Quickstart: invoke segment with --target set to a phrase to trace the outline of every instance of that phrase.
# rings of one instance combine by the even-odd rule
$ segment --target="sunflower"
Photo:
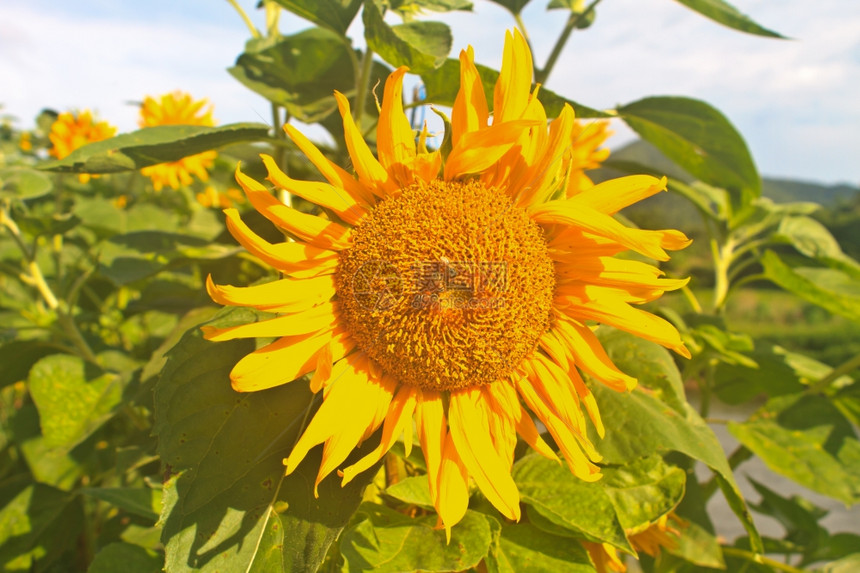
[[[448,155],[426,148],[426,129],[416,138],[402,107],[402,80],[407,68],[396,69],[385,82],[374,155],[352,119],[347,98],[335,92],[355,177],[326,158],[314,144],[288,124],[286,132],[328,182],[297,181],[284,174],[270,157],[262,155],[270,183],[324,208],[326,217],[300,212],[279,202],[265,186],[237,170],[236,177],[253,207],[295,240],[273,245],[247,228],[234,208],[225,210],[229,231],[248,251],[283,274],[283,279],[249,288],[207,283],[208,294],[219,304],[253,307],[279,315],[273,319],[227,328],[203,327],[205,337],[214,341],[253,337],[276,337],[275,341],[240,359],[230,374],[233,388],[241,392],[262,390],[310,375],[310,389],[322,393],[322,403],[285,461],[287,475],[293,472],[313,446],[325,444],[316,484],[340,467],[352,450],[381,427],[379,446],[358,461],[338,471],[344,485],[379,461],[402,435],[408,452],[415,432],[426,462],[430,494],[446,534],[467,512],[470,478],[505,518],[520,519],[519,492],[510,474],[518,435],[543,456],[559,459],[536,428],[535,415],[551,434],[573,474],[586,482],[600,479],[600,456],[586,434],[586,415],[601,437],[605,431],[594,397],[580,372],[618,391],[630,391],[637,381],[615,368],[592,330],[593,323],[611,324],[689,356],[674,326],[635,307],[687,282],[662,278],[659,269],[643,262],[613,258],[627,249],[657,260],[668,260],[666,249],[681,249],[690,242],[680,231],[628,229],[611,216],[620,209],[666,188],[666,181],[647,176],[624,177],[581,190],[570,185],[576,165],[574,112],[567,106],[550,124],[532,86],[532,61],[525,39],[517,31],[506,36],[503,64],[493,95],[493,123],[471,48],[461,53],[460,87],[451,115],[451,146]]]
[[[48,153],[58,159],[63,159],[75,150],[87,144],[103,140],[113,136],[116,132],[116,127],[104,121],[96,121],[89,110],[83,110],[76,115],[70,112],[61,112],[51,126],[49,136],[52,146]],[[86,183],[94,175],[84,174],[79,174],[80,183]]]
[[[188,125],[215,126],[211,108],[205,99],[195,101],[189,94],[179,91],[161,95],[158,99],[147,96],[140,108],[139,127],[150,127],[164,125]],[[207,151],[202,153],[185,157],[177,161],[154,165],[141,170],[142,174],[151,178],[155,190],[160,191],[166,186],[175,190],[184,185],[190,185],[193,181],[192,175],[196,175],[201,181],[208,181],[208,169],[212,167],[217,153],[213,151]]]

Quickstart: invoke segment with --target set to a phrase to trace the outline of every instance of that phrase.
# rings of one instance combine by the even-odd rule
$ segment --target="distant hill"
[[[790,179],[762,177],[762,195],[778,203],[797,201],[815,202],[824,206],[832,206],[838,202],[851,200],[860,192],[860,188],[845,184],[827,185]],[[686,182],[690,181],[694,178],[680,168],[648,142],[638,140],[612,152],[610,161],[634,162],[650,166],[659,172]],[[606,169],[599,169],[594,172],[596,182],[621,175],[621,173]]]

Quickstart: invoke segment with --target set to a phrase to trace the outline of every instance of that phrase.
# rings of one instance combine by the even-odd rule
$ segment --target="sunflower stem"
[[[361,121],[364,110],[367,95],[369,81],[371,73],[374,52],[367,46],[361,64],[361,68],[356,79],[356,92],[355,105],[353,111],[353,118],[359,130],[361,130]]]
[[[262,35],[258,29],[256,28],[246,12],[238,3],[236,0],[227,0],[230,4],[236,11],[242,19],[245,24],[249,30],[253,38],[257,39],[262,38]]]
[[[602,0],[593,0],[582,13],[578,13],[571,12],[563,30],[556,42],[550,55],[543,69],[536,71],[535,78],[536,83],[544,84],[547,80],[567,42],[571,34],[578,24],[592,12]]]
[[[807,389],[806,393],[820,393],[825,391],[832,382],[856,369],[860,368],[860,354],[850,359],[831,370],[832,371],[813,384]]]
[[[762,555],[746,550],[733,547],[722,546],[722,550],[724,555],[739,557],[755,563],[768,566],[776,570],[783,571],[789,573],[804,573],[804,570],[796,568],[788,564],[782,563]]]

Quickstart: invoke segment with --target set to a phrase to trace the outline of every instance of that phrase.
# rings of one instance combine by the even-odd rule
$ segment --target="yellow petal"
[[[451,528],[462,519],[466,512],[469,500],[468,471],[456,448],[452,437],[449,433],[444,440],[438,477],[438,491],[434,504],[441,523],[445,529],[448,542],[450,542]]]
[[[438,480],[442,456],[442,450],[447,431],[442,399],[441,395],[437,392],[423,389],[418,397],[415,413],[417,433],[426,464],[430,493],[435,505],[438,498]]]
[[[331,380],[333,365],[332,347],[330,342],[323,345],[315,354],[316,365],[313,376],[309,384],[310,388],[313,393],[318,393],[322,388],[326,387]]]
[[[230,375],[233,389],[240,392],[257,391],[287,383],[314,370],[317,365],[316,353],[326,344],[331,344],[333,360],[338,360],[355,348],[355,342],[343,328],[336,328],[330,332],[284,337],[243,357],[233,368]]]
[[[344,190],[358,203],[368,205],[374,205],[374,198],[372,192],[364,186],[346,171],[324,156],[312,142],[298,130],[289,124],[284,124],[284,130],[302,152],[314,165],[331,185]]]
[[[337,214],[341,219],[350,224],[355,225],[367,214],[367,210],[361,206],[344,190],[325,183],[295,180],[291,178],[278,168],[271,156],[264,154],[260,154],[268,173],[267,179],[277,187],[299,196],[315,204],[330,210]]]
[[[527,43],[519,31],[506,32],[502,66],[494,91],[494,123],[511,121],[521,117],[528,103],[533,75],[533,65],[530,51]]]
[[[608,180],[573,196],[570,200],[590,207],[602,213],[611,215],[628,206],[667,189],[667,178],[658,179],[654,177],[645,175],[633,175]]]
[[[379,445],[371,452],[352,465],[344,469],[343,474],[342,486],[346,485],[360,473],[366,470],[380,460],[390,449],[408,425],[411,429],[413,415],[420,390],[416,386],[403,385],[398,390],[388,408]]]
[[[448,418],[450,432],[458,453],[473,479],[490,502],[504,515],[510,519],[519,520],[520,516],[519,493],[510,473],[510,465],[497,454],[490,437],[490,428],[477,403],[484,399],[479,388],[470,388],[450,392]]]
[[[342,250],[350,246],[350,230],[336,223],[311,215],[300,212],[279,202],[263,185],[243,174],[237,166],[236,179],[245,192],[249,200],[258,211],[277,226],[293,234],[302,240],[321,248],[337,250]]]
[[[249,252],[275,269],[294,277],[311,277],[319,275],[334,273],[338,260],[337,252],[305,244],[301,242],[287,242],[275,244],[270,243],[260,237],[244,224],[239,215],[237,209],[225,209],[227,228],[236,240]]]
[[[626,227],[609,216],[583,205],[575,203],[573,199],[564,199],[551,201],[533,207],[530,211],[532,218],[539,223],[572,225],[582,230],[607,238],[649,257],[658,260],[667,260],[670,258],[661,247],[660,237],[653,235],[644,235]]]
[[[305,279],[288,278],[249,287],[236,287],[228,285],[216,285],[209,274],[206,281],[207,291],[215,303],[227,305],[253,307],[271,312],[299,312],[310,308],[332,298],[335,294],[335,283],[333,274]]]
[[[688,358],[692,357],[684,345],[676,328],[669,322],[650,313],[632,307],[622,300],[605,297],[598,301],[589,300],[578,302],[566,296],[567,305],[559,309],[572,318],[582,320],[592,320],[614,326],[648,340],[655,342],[673,350],[679,354]]]
[[[385,84],[382,106],[380,112],[377,130],[377,151],[381,165],[400,186],[407,186],[412,184],[414,179],[411,166],[416,154],[415,136],[412,127],[403,110],[402,97],[402,86],[403,76],[408,71],[408,67],[400,67],[389,75]]]
[[[489,128],[464,134],[459,145],[453,148],[445,164],[444,171],[444,180],[451,180],[463,175],[479,173],[495,164],[516,142],[524,132],[538,123],[532,120],[517,120],[498,124],[495,124]]]
[[[339,319],[334,302],[327,302],[298,313],[289,314],[270,319],[232,327],[222,328],[207,326],[201,326],[205,339],[213,341],[224,341],[242,338],[295,336],[314,333],[324,328],[330,327]]]
[[[561,113],[550,125],[550,131],[549,138],[538,162],[529,169],[526,182],[520,184],[521,190],[517,197],[517,204],[522,207],[546,201],[557,186],[561,182],[558,177],[563,166],[562,161],[564,155],[571,145],[571,136],[575,121],[574,110],[566,103]]]
[[[371,189],[376,196],[383,197],[397,193],[398,188],[396,182],[391,178],[386,170],[373,155],[370,149],[353,120],[347,98],[339,92],[335,91],[335,96],[342,119],[345,139],[350,158],[361,183],[366,187]]]
[[[614,364],[606,353],[596,336],[591,329],[577,321],[558,318],[553,328],[566,344],[574,359],[574,363],[581,369],[596,379],[617,391],[633,390],[637,383],[636,379],[621,372]]]
[[[459,56],[460,64],[460,86],[452,110],[451,126],[453,147],[461,146],[463,136],[467,133],[485,129],[488,124],[488,110],[486,98],[482,82],[474,62],[474,54],[471,46],[466,50],[461,51]]]

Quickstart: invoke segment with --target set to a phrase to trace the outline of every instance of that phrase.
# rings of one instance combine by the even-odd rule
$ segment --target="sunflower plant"
[[[425,14],[485,9],[464,0],[264,0],[262,29],[232,0],[251,37],[228,73],[271,102],[272,125],[245,123],[217,126],[209,103],[182,91],[142,97],[138,131],[118,135],[89,111],[43,113],[26,133],[7,123],[0,132],[0,365],[0,561],[8,571],[273,571],[628,571],[813,571],[850,570],[860,564],[860,535],[826,529],[822,509],[775,486],[737,478],[752,458],[802,487],[850,505],[860,499],[860,394],[854,376],[860,360],[850,355],[830,365],[729,327],[728,310],[738,294],[769,283],[851,324],[860,321],[859,268],[805,203],[776,203],[762,196],[761,178],[740,134],[720,112],[699,99],[659,96],[600,110],[548,90],[549,76],[566,66],[565,42],[594,23],[600,1],[548,1],[568,19],[546,62],[538,62],[530,45],[523,0],[492,0],[512,15],[498,71],[478,62],[490,59]],[[671,167],[611,157],[604,143],[621,121],[665,156]],[[677,0],[713,21],[746,33],[781,38],[722,1]],[[704,222],[694,230],[686,218],[642,218],[637,210],[656,201],[684,205]],[[308,29],[284,36],[278,25],[283,9],[308,20]],[[777,519],[781,533],[760,535],[753,514]],[[713,429],[720,427],[739,445],[727,453]]]

